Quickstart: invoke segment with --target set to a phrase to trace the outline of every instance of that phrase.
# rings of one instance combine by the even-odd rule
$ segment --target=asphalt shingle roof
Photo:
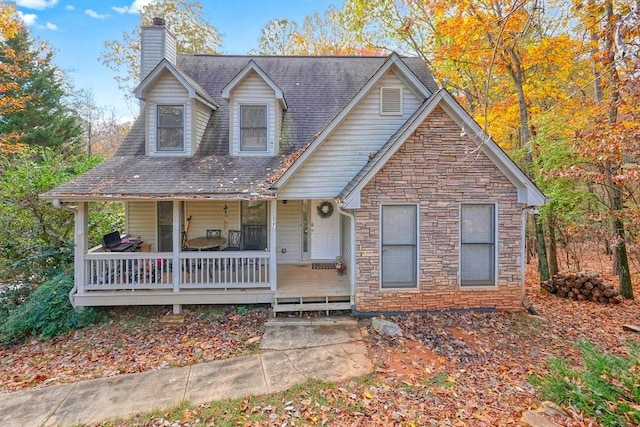
[[[86,173],[44,194],[49,198],[156,198],[160,197],[195,198],[225,198],[268,197],[272,194],[267,181],[280,166],[281,159],[311,144],[316,137],[358,92],[385,62],[387,57],[330,57],[179,55],[176,67],[207,93],[220,106],[212,115],[196,154],[192,157],[145,156],[145,124],[143,118],[139,118],[114,156]],[[229,157],[229,103],[222,98],[221,91],[252,59],[284,93],[288,109],[284,110],[279,155],[275,157]],[[438,88],[423,62],[418,58],[402,58],[403,62],[409,67],[431,92],[436,92]]]

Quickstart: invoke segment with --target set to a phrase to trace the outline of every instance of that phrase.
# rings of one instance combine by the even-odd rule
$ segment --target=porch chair
[[[243,235],[242,250],[264,250],[266,247],[266,226],[260,225],[244,225],[242,229]]]
[[[228,246],[220,250],[223,251],[241,251],[242,232],[238,230],[229,230],[227,242]],[[227,266],[230,267],[233,265],[231,258],[227,259]]]
[[[221,230],[219,229],[207,229],[206,232],[206,237],[211,239],[214,238],[220,238],[221,236]],[[220,250],[220,246],[216,246],[216,247],[207,248],[202,250],[206,251],[218,251]]]
[[[228,234],[228,238],[227,243],[229,245],[221,250],[225,251],[241,251],[242,232],[238,230],[229,230]]]
[[[206,237],[209,238],[220,238],[221,236],[221,230],[219,229],[207,229],[206,232]]]

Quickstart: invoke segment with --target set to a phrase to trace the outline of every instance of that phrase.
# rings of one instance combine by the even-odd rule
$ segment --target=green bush
[[[86,309],[82,311],[77,311],[71,306],[68,295],[73,286],[73,277],[64,273],[59,273],[42,284],[29,295],[25,301],[8,314],[0,325],[0,343],[7,345],[19,342],[29,337],[36,337],[40,339],[47,340],[57,335],[63,334],[72,329],[96,322],[98,315],[94,309]]]
[[[549,374],[530,378],[531,382],[540,388],[542,397],[561,405],[573,407],[606,426],[640,425],[640,343],[634,342],[629,345],[629,357],[626,358],[602,353],[592,344],[584,342],[578,344],[583,356],[583,369],[575,369],[563,358],[550,358],[548,362]]]

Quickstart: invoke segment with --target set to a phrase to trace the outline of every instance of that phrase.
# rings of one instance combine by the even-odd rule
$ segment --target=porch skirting
[[[164,290],[104,291],[93,291],[80,294],[75,293],[72,297],[76,306],[104,306],[127,305],[163,305],[184,304],[188,305],[195,304],[272,304],[274,300],[274,292],[269,289],[230,289],[226,290],[214,289],[187,289],[176,292]]]

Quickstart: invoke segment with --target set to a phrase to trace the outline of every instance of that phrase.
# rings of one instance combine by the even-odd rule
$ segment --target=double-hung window
[[[184,151],[184,107],[181,105],[157,105],[157,151]]]
[[[495,216],[496,208],[495,204],[461,204],[461,218],[460,270],[462,286],[495,286],[496,256],[496,221]]]
[[[263,105],[242,105],[240,108],[240,151],[267,151],[267,107]]]
[[[382,279],[381,288],[417,288],[417,244],[418,240],[417,231],[417,205],[383,205],[381,209],[381,273]]]

